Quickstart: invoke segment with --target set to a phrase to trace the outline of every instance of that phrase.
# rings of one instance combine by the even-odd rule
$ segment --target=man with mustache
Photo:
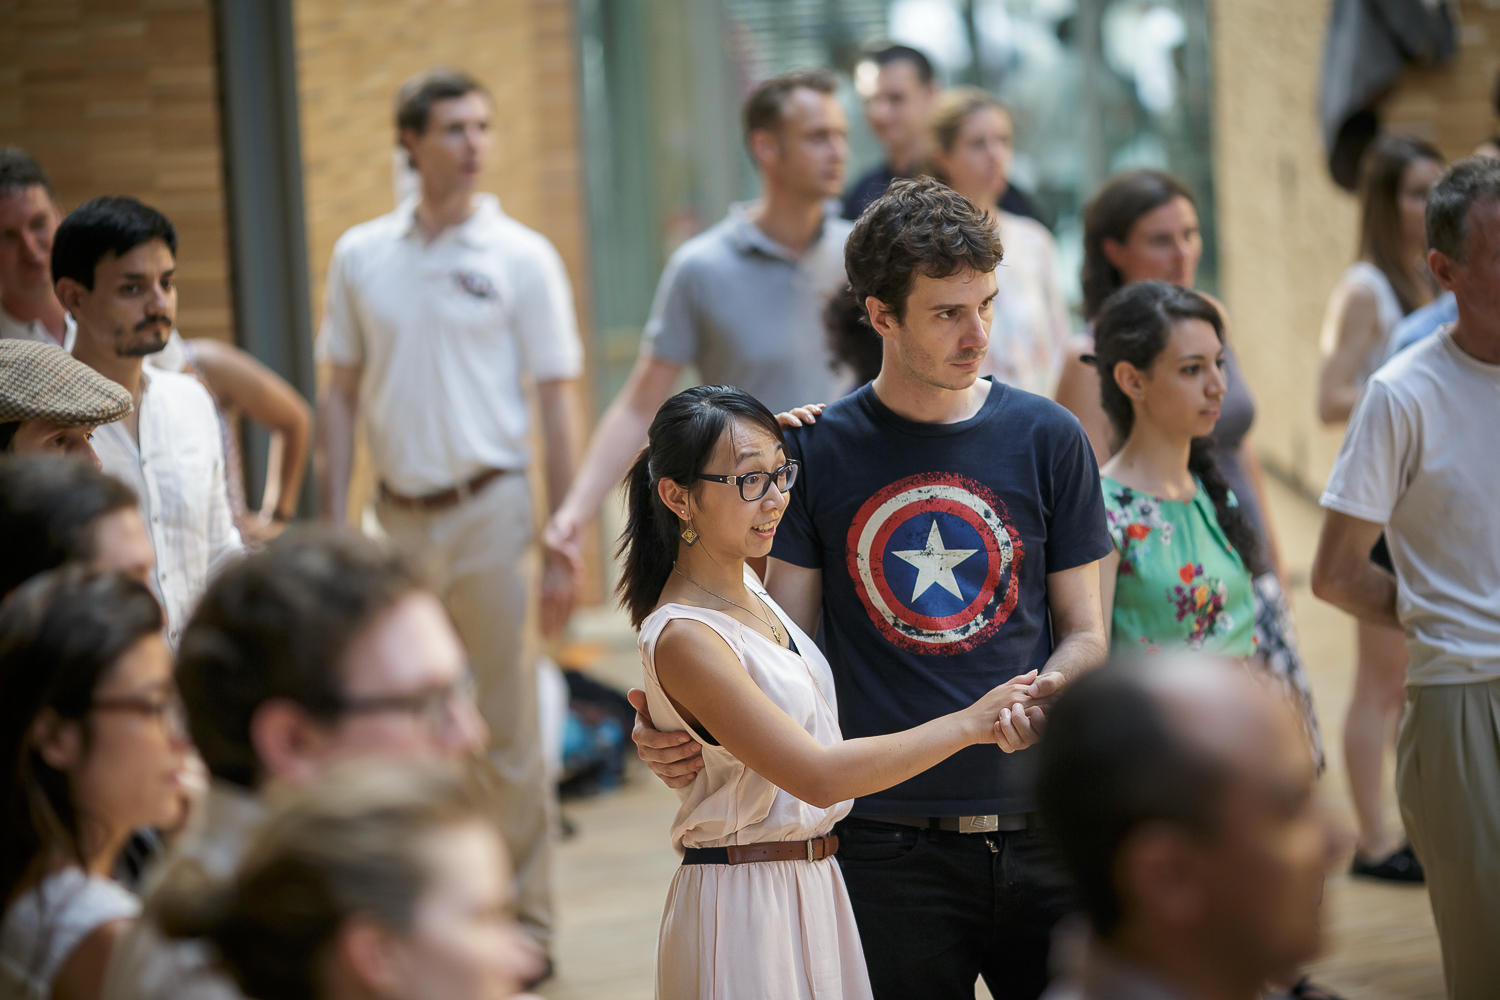
[[[125,418],[97,429],[92,443],[105,472],[130,485],[139,497],[157,560],[152,585],[166,612],[169,639],[174,646],[212,571],[241,551],[241,539],[234,525],[226,487],[226,466],[214,403],[204,386],[189,375],[157,369],[143,370],[144,359],[164,348],[174,324],[177,299],[175,280],[176,230],[166,216],[131,197],[103,197],[85,203],[63,219],[53,241],[51,263],[57,297],[78,324],[73,356],[129,391],[135,407]]]

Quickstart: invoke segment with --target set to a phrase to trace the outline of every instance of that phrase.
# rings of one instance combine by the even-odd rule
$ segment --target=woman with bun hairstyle
[[[384,762],[344,765],[282,804],[255,837],[232,883],[213,884],[201,867],[178,865],[153,899],[151,915],[170,937],[204,939],[249,1000],[497,1000],[520,996],[520,984],[535,976],[542,964],[538,950],[513,917],[513,876],[505,845],[485,814],[482,794],[456,765]]]
[[[777,419],[751,395],[730,386],[699,386],[672,397],[660,408],[626,484],[630,517],[622,541],[621,598],[639,632],[649,716],[662,731],[687,731],[702,749],[704,768],[682,789],[671,838],[683,860],[670,889],[658,941],[656,996],[662,1000],[709,1000],[730,997],[869,999],[871,990],[853,910],[834,854],[838,845],[830,830],[850,811],[852,799],[905,781],[968,746],[1015,738],[1016,715],[1035,721],[1040,708],[1026,706],[1034,670],[993,689],[971,707],[901,733],[850,740],[841,738],[833,676],[817,645],[772,600],[745,562],[768,554],[799,468],[787,460]]]

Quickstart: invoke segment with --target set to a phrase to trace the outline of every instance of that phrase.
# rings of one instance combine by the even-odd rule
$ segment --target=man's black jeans
[[[835,828],[840,841],[837,855],[851,899],[876,1000],[973,1000],[976,979],[982,975],[995,1000],[1036,1000],[1047,984],[1051,933],[1059,919],[1078,908],[1072,884],[1040,831],[967,834],[918,829],[851,817]]]

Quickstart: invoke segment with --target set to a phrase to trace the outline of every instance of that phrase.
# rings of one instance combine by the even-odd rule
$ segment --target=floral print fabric
[[[1220,529],[1211,499],[1201,485],[1192,501],[1168,501],[1134,490],[1106,476],[1101,477],[1109,529],[1119,557],[1112,618],[1112,650],[1155,654],[1163,649],[1184,648],[1248,657],[1256,652],[1254,587],[1246,566]]]

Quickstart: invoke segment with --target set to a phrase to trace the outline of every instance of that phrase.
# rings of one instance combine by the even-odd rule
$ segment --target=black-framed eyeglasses
[[[476,686],[472,673],[467,670],[451,684],[428,688],[408,694],[378,695],[342,698],[338,704],[339,714],[356,715],[390,713],[408,714],[419,720],[432,732],[440,732],[451,724],[457,707],[462,704],[473,704]]]
[[[154,699],[146,696],[125,696],[94,699],[89,706],[92,712],[127,712],[141,715],[154,719],[171,739],[189,739],[189,729],[186,709],[180,695],[174,689],[164,697]]]
[[[801,463],[797,460],[791,460],[773,472],[753,472],[735,476],[725,476],[700,474],[697,479],[733,485],[737,485],[742,501],[753,502],[761,499],[766,495],[773,480],[778,490],[784,493],[791,489],[797,478]]]

